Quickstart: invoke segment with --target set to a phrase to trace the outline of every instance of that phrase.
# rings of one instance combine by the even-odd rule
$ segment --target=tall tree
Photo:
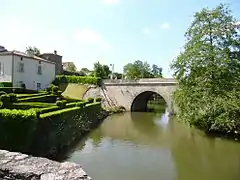
[[[152,68],[151,72],[153,76],[157,78],[157,77],[161,78],[162,76],[162,68],[157,66],[158,65],[153,64],[152,67]]]
[[[63,62],[64,69],[67,71],[72,72],[76,72],[77,70],[77,69],[74,63],[72,62],[65,62],[64,64]]]
[[[150,66],[147,62],[143,62],[139,60],[137,60],[133,63],[129,63],[124,66],[124,73],[126,76],[126,77],[131,79],[136,78],[147,78],[152,77],[151,69]]]
[[[111,72],[109,66],[100,64],[100,62],[96,62],[95,64],[94,62],[94,69],[93,73],[94,71],[94,76],[97,77],[104,78],[102,79],[107,79],[109,76]]]
[[[172,62],[172,69],[174,70],[174,74],[178,81],[178,88],[174,95],[175,101],[178,107],[178,113],[179,117],[189,123],[207,131],[231,132],[232,133],[240,130],[240,103],[238,99],[240,98],[239,88],[240,82],[240,59],[230,55],[234,52],[240,53],[240,37],[236,27],[236,22],[227,6],[221,4],[213,9],[204,8],[199,12],[195,14],[194,19],[190,27],[185,34],[187,41],[184,47],[184,51]]]
[[[32,53],[36,56],[40,56],[40,54],[41,54],[39,49],[34,46],[28,46],[27,48],[26,46],[26,51],[24,51],[28,54],[31,54]]]

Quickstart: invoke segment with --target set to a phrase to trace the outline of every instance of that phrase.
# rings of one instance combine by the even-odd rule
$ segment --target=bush
[[[57,78],[52,82],[57,85],[61,83],[71,83],[82,84],[86,84],[101,85],[101,79],[96,77],[84,76],[70,76],[59,75],[55,77]]]
[[[50,84],[46,89],[46,90],[50,95],[52,92],[52,88],[56,85]]]
[[[0,109],[4,107],[3,104],[2,100],[1,102],[0,100]]]
[[[10,102],[13,103],[17,101],[17,97],[16,94],[12,93],[9,94]]]
[[[52,88],[52,92],[54,95],[58,95],[59,88],[57,87],[59,86],[53,86]]]
[[[93,103],[94,102],[94,98],[89,97],[88,99],[88,103]]]
[[[2,95],[0,96],[0,100],[3,104],[3,106],[4,106],[10,103],[11,101],[10,100],[10,96],[7,94]]]
[[[5,92],[3,91],[0,91],[0,96],[8,93]]]
[[[48,107],[39,109],[40,114],[42,114],[54,111],[58,110],[61,108],[58,106],[51,106],[53,107]]]
[[[0,82],[0,86],[3,87],[12,87],[12,83],[10,82]]]
[[[36,128],[37,119],[36,116],[36,112],[33,110],[17,110],[1,109],[0,112],[0,141],[1,149],[6,149],[10,151],[21,152],[27,152],[32,141],[32,138]]]
[[[21,83],[21,88],[26,89],[26,85],[23,83],[22,85]]]
[[[76,103],[76,106],[82,108],[86,105],[84,102],[80,102]]]
[[[95,102],[101,102],[102,100],[102,98],[100,97],[96,97],[95,100]]]
[[[75,107],[76,106],[76,102],[70,102],[72,103],[67,103],[66,105],[66,109],[67,108]]]
[[[43,96],[30,97],[26,98],[22,98],[17,101],[19,102],[41,102],[52,103],[56,102],[56,100],[57,96],[53,95],[41,95]]]
[[[66,106],[67,101],[65,100],[58,100],[60,101],[56,101],[56,105],[61,108],[65,108]]]
[[[66,102],[82,102],[84,100],[82,99],[70,98],[71,97],[65,96],[64,95],[64,99],[68,101]]]

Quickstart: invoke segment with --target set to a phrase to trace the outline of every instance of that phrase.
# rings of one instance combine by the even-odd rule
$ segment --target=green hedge
[[[10,82],[0,82],[0,87],[12,87],[12,83]]]
[[[16,102],[18,103],[14,103],[8,108],[13,109],[20,109],[24,110],[25,109],[40,108],[42,108],[40,109],[52,107],[55,105],[53,104],[42,102]]]
[[[59,110],[46,113],[40,115],[39,121],[36,132],[34,142],[32,145],[32,152],[34,152],[36,156],[50,156],[56,153],[62,149],[68,146],[77,139],[82,136],[85,132],[90,130],[91,125],[96,121],[101,111],[101,103],[94,103],[92,104],[88,104],[88,107],[81,108],[79,107],[75,107],[64,109]]]
[[[12,151],[27,152],[29,148],[32,141],[33,134],[35,130],[37,121],[36,114],[37,113],[33,110],[15,110],[4,109],[0,110],[0,143],[1,149],[6,149]]]
[[[40,92],[42,93],[32,94],[17,94],[17,98],[20,99],[32,97],[42,96],[45,95],[49,95],[45,92]]]
[[[68,83],[85,84],[89,84],[100,85],[101,83],[101,79],[96,77],[84,76],[70,76],[59,75],[55,77],[57,78],[52,83],[57,85],[61,83]]]
[[[56,102],[57,96],[53,95],[44,95],[40,96],[34,97],[22,98],[17,101],[19,102],[44,102],[51,103]]]
[[[20,94],[22,93],[31,94],[39,92],[36,90],[32,90],[26,89],[19,87],[0,87],[0,91],[3,91],[7,93],[19,93]]]

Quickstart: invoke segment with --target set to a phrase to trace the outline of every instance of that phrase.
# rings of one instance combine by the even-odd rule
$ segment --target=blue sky
[[[59,54],[63,56],[63,61],[73,61],[76,65],[78,69],[85,67],[92,69],[94,62],[99,61],[104,64],[114,63],[116,71],[121,72],[124,65],[130,62],[137,60],[147,61],[151,64],[156,64],[163,67],[163,73],[166,78],[171,76],[169,65],[172,60],[179,52],[184,43],[184,34],[191,22],[194,12],[201,10],[204,7],[213,7],[221,3],[229,3],[235,17],[240,20],[240,0],[138,0],[35,0],[0,0],[0,19],[1,23],[0,32],[0,44],[4,46],[9,50],[17,50],[24,51],[26,46],[32,45],[38,47],[43,52],[53,52],[55,48]]]

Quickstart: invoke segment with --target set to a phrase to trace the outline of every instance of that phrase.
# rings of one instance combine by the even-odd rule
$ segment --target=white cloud
[[[152,29],[148,27],[144,28],[143,28],[142,32],[145,34],[150,34],[152,31]]]
[[[120,3],[120,0],[104,0],[102,1],[106,4],[116,4]]]
[[[162,29],[169,29],[170,28],[170,24],[166,22],[160,25],[161,30]]]
[[[92,29],[84,28],[85,29],[81,29],[76,32],[76,38],[78,42],[79,43],[85,45],[96,45],[100,46],[104,49],[107,50],[111,48],[110,44],[107,42],[101,34],[97,32]]]

